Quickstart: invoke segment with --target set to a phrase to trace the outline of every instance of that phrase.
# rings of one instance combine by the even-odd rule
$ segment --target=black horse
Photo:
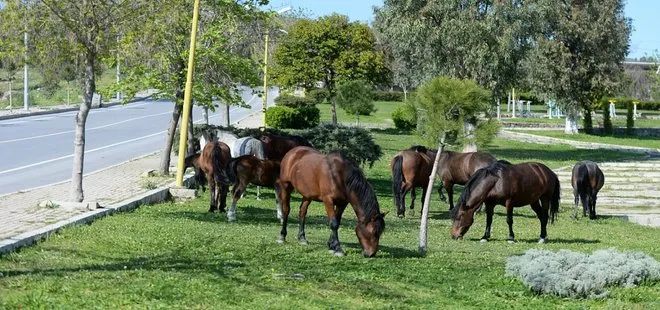
[[[604,184],[604,174],[595,162],[589,161],[583,161],[575,164],[572,171],[571,185],[572,184],[575,201],[575,207],[573,217],[577,219],[577,214],[578,202],[581,201],[583,206],[583,217],[585,217],[588,210],[590,219],[596,219],[596,213],[595,208],[597,196],[598,193]]]

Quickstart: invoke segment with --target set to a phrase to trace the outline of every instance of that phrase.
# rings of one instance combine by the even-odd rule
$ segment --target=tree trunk
[[[469,142],[464,146],[463,151],[464,152],[475,152],[477,151],[477,147],[473,140],[475,127],[471,122],[465,121],[464,124],[464,128],[465,136],[467,137]]]
[[[429,178],[429,182],[427,186],[426,194],[424,198],[424,202],[422,206],[422,211],[420,227],[420,237],[419,250],[421,255],[425,255],[427,248],[428,217],[429,210],[431,197],[433,192],[433,187],[436,176],[441,155],[444,151],[445,141],[447,133],[444,132],[439,143],[438,150],[435,157],[433,166],[431,174]]]
[[[569,109],[566,114],[565,121],[565,128],[564,132],[567,134],[574,134],[578,133],[578,112],[574,109]]]
[[[9,108],[11,112],[12,110],[12,84],[11,79],[8,81],[9,85]]]
[[[81,202],[84,200],[83,183],[84,154],[85,148],[85,130],[86,120],[91,106],[93,95],[95,91],[95,78],[94,65],[96,56],[92,51],[87,51],[85,65],[85,87],[83,95],[84,99],[76,116],[76,124],[74,142],[73,167],[72,172],[72,199],[76,202]]]
[[[205,105],[203,115],[203,119],[206,125],[209,125],[209,112],[208,114],[209,110]]]
[[[182,102],[183,92],[177,92],[177,97],[168,129],[165,143],[165,147],[162,152],[161,157],[160,167],[159,169],[161,174],[165,175],[169,175],[169,168],[173,143],[176,130],[183,108]]]
[[[225,104],[225,126],[228,127],[229,127],[231,123],[230,116],[230,106],[229,104]]]
[[[407,101],[407,87],[403,86],[402,89],[403,89],[404,97],[404,102]]]
[[[334,96],[333,95],[330,99],[331,105],[332,119],[332,123],[337,126],[338,122],[336,111],[336,104]]]

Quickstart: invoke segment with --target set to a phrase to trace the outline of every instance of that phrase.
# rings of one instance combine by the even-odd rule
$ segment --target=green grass
[[[546,117],[540,118],[537,117],[533,118],[528,118],[519,117],[515,118],[503,118],[501,122],[514,123],[537,123],[548,124],[565,125],[565,118],[554,118],[550,119]],[[660,119],[646,119],[638,118],[635,122],[635,128],[660,128]],[[626,118],[620,116],[612,121],[614,127],[626,128]],[[594,127],[602,127],[602,118],[596,118],[594,121]],[[583,124],[581,119],[578,124],[581,128]]]
[[[539,232],[539,222],[528,207],[515,210],[514,229],[519,243],[506,243],[507,229],[503,208],[496,207],[491,243],[482,244],[477,240],[483,233],[485,218],[480,213],[463,241],[453,241],[449,235],[450,222],[446,204],[438,201],[434,192],[430,213],[428,255],[422,258],[417,253],[419,218],[397,219],[392,211],[386,218],[386,228],[377,257],[373,259],[362,258],[354,229],[356,222],[354,213],[348,208],[338,234],[347,257],[335,257],[327,253],[328,228],[325,213],[320,203],[314,202],[309,209],[307,230],[308,246],[299,245],[295,240],[297,230],[296,199],[290,217],[288,242],[282,245],[275,243],[281,227],[275,216],[273,191],[262,190],[262,201],[255,201],[252,186],[246,197],[238,202],[238,223],[227,223],[224,215],[208,214],[208,193],[193,202],[158,204],[100,219],[92,224],[66,229],[44,242],[0,258],[0,308],[107,308],[227,309],[300,308],[378,308],[458,308],[487,309],[500,308],[541,309],[571,308],[650,309],[660,307],[660,283],[649,283],[632,289],[612,288],[607,298],[595,300],[570,299],[535,294],[526,289],[519,280],[503,275],[507,256],[523,254],[529,248],[566,249],[590,253],[594,250],[613,247],[623,251],[641,251],[660,259],[660,230],[629,223],[605,216],[595,221],[571,221],[569,205],[563,206],[557,222],[548,227],[549,243],[540,246],[536,242]],[[489,150],[499,157],[514,161],[539,160],[555,168],[584,158],[615,160],[631,155],[597,150],[577,150],[565,145],[541,146],[497,139]],[[375,136],[386,155],[370,169],[365,167],[365,173],[377,192],[381,209],[393,211],[388,159],[398,150],[420,141],[418,137],[399,133],[394,130],[377,130]]]
[[[60,88],[50,95],[45,93],[41,86],[43,82],[43,77],[38,71],[31,68],[28,75],[29,79],[29,97],[31,106],[49,106],[67,104],[67,86],[66,82],[59,83]],[[21,109],[23,106],[23,71],[19,70],[15,75],[15,79],[12,85],[12,105],[14,109]],[[107,70],[99,76],[96,82],[97,92],[103,88],[116,82],[115,70]],[[82,99],[82,87],[74,82],[70,82],[70,100],[72,105],[77,105]],[[0,92],[4,93],[9,90],[7,81],[0,83]],[[0,99],[0,110],[9,106],[9,99]],[[0,77],[6,79],[6,73],[0,70]]]
[[[564,131],[547,130],[540,131],[534,130],[518,130],[516,131],[532,134],[565,139],[569,140],[585,142],[591,142],[611,144],[619,145],[640,147],[660,149],[660,140],[656,137],[643,137],[620,135],[613,136],[591,135],[581,133],[570,135],[564,134]]]
[[[375,101],[374,104],[377,110],[377,111],[368,116],[360,115],[360,123],[385,123],[393,125],[392,117],[392,113],[397,106],[404,103],[398,102]],[[321,112],[321,122],[332,122],[331,104],[318,104],[317,106]],[[356,117],[353,115],[349,115],[337,105],[337,114],[338,122],[351,123],[356,123]]]

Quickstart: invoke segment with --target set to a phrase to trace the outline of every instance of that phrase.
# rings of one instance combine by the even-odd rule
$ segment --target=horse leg
[[[445,189],[447,193],[447,197],[450,205],[449,210],[451,210],[454,208],[453,197],[453,184],[448,181],[443,181],[443,184]]]
[[[277,218],[281,220],[282,218],[282,203],[280,194],[281,192],[280,186],[277,182],[274,186],[276,201]]]
[[[420,211],[420,215],[421,215],[423,211],[424,205],[427,189],[427,188],[425,185],[422,190],[421,204]],[[409,215],[413,216],[414,215],[412,211],[413,211],[411,207],[411,214]]]
[[[229,222],[233,222],[236,221],[236,210],[237,202],[240,198],[245,189],[243,182],[238,181],[234,186],[232,190],[232,203],[227,213],[227,217]]]
[[[413,216],[414,214],[414,203],[416,199],[416,190],[413,186],[411,189],[411,204],[409,208],[410,210],[410,216]]]
[[[595,207],[596,203],[596,197],[597,193],[593,192],[592,192],[589,203],[589,215],[590,219],[594,220],[597,218],[596,213]]]
[[[305,224],[306,214],[309,206],[311,202],[312,201],[308,199],[304,199],[301,204],[300,206],[299,215],[299,228],[298,239],[301,244],[307,245],[309,243],[308,242],[305,236]]]
[[[507,200],[505,204],[506,209],[507,213],[507,222],[509,229],[509,233],[508,242],[510,243],[514,243],[515,241],[515,235],[512,228],[513,224],[513,208],[511,205],[511,201]]]
[[[577,219],[578,211],[579,195],[577,189],[575,189],[573,190],[574,198],[574,203],[575,205],[573,214],[573,218],[576,219]]]
[[[288,217],[290,210],[290,201],[292,188],[290,184],[281,184],[280,196],[282,211],[281,222],[282,226],[280,236],[278,243],[284,243],[287,233],[287,227]]]
[[[491,236],[491,228],[493,217],[495,204],[487,204],[486,207],[486,227],[485,232],[482,238],[481,237],[481,242],[488,242]]]
[[[226,211],[226,202],[229,189],[229,185],[221,184],[217,184],[216,187],[220,187],[220,203],[219,212],[221,212],[221,213]]]
[[[217,210],[216,199],[216,190],[215,181],[211,178],[209,178],[209,187],[210,203],[210,207],[208,212],[212,213]]]
[[[408,182],[405,182],[402,187],[401,190],[400,200],[398,203],[401,207],[403,213],[399,214],[396,215],[401,218],[405,217],[405,197],[408,192],[412,189],[412,184]]]
[[[334,200],[327,198],[323,200],[325,207],[331,232],[328,242],[329,252],[337,256],[343,256],[344,252],[342,251],[338,237],[338,230],[341,220],[341,215],[346,206],[337,206],[335,211]]]
[[[441,183],[439,186],[438,184],[438,189],[439,199],[444,202],[446,201],[446,198],[442,191],[443,186]]]
[[[539,239],[538,243],[545,243],[547,235],[546,229],[549,216],[549,212],[550,202],[549,200],[542,200],[542,205],[537,201],[531,204],[532,209],[533,209],[540,221],[541,230]]]
[[[261,200],[260,197],[260,186],[257,186],[257,189],[256,200]]]

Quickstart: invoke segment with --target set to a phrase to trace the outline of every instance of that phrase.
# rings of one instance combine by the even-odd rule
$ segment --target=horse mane
[[[505,160],[498,160],[492,164],[483,168],[479,169],[473,174],[465,185],[462,193],[456,206],[452,209],[451,213],[452,219],[455,219],[458,214],[459,207],[465,204],[467,200],[471,195],[472,190],[478,183],[482,179],[490,175],[498,177],[498,172],[510,168],[511,163]]]
[[[379,206],[375,192],[372,187],[355,161],[340,151],[334,151],[327,155],[336,155],[343,159],[344,165],[348,168],[345,175],[345,182],[347,189],[353,192],[358,198],[364,211],[365,219],[368,220],[380,215],[380,211]],[[384,230],[384,222],[376,221],[375,234],[379,237]]]

